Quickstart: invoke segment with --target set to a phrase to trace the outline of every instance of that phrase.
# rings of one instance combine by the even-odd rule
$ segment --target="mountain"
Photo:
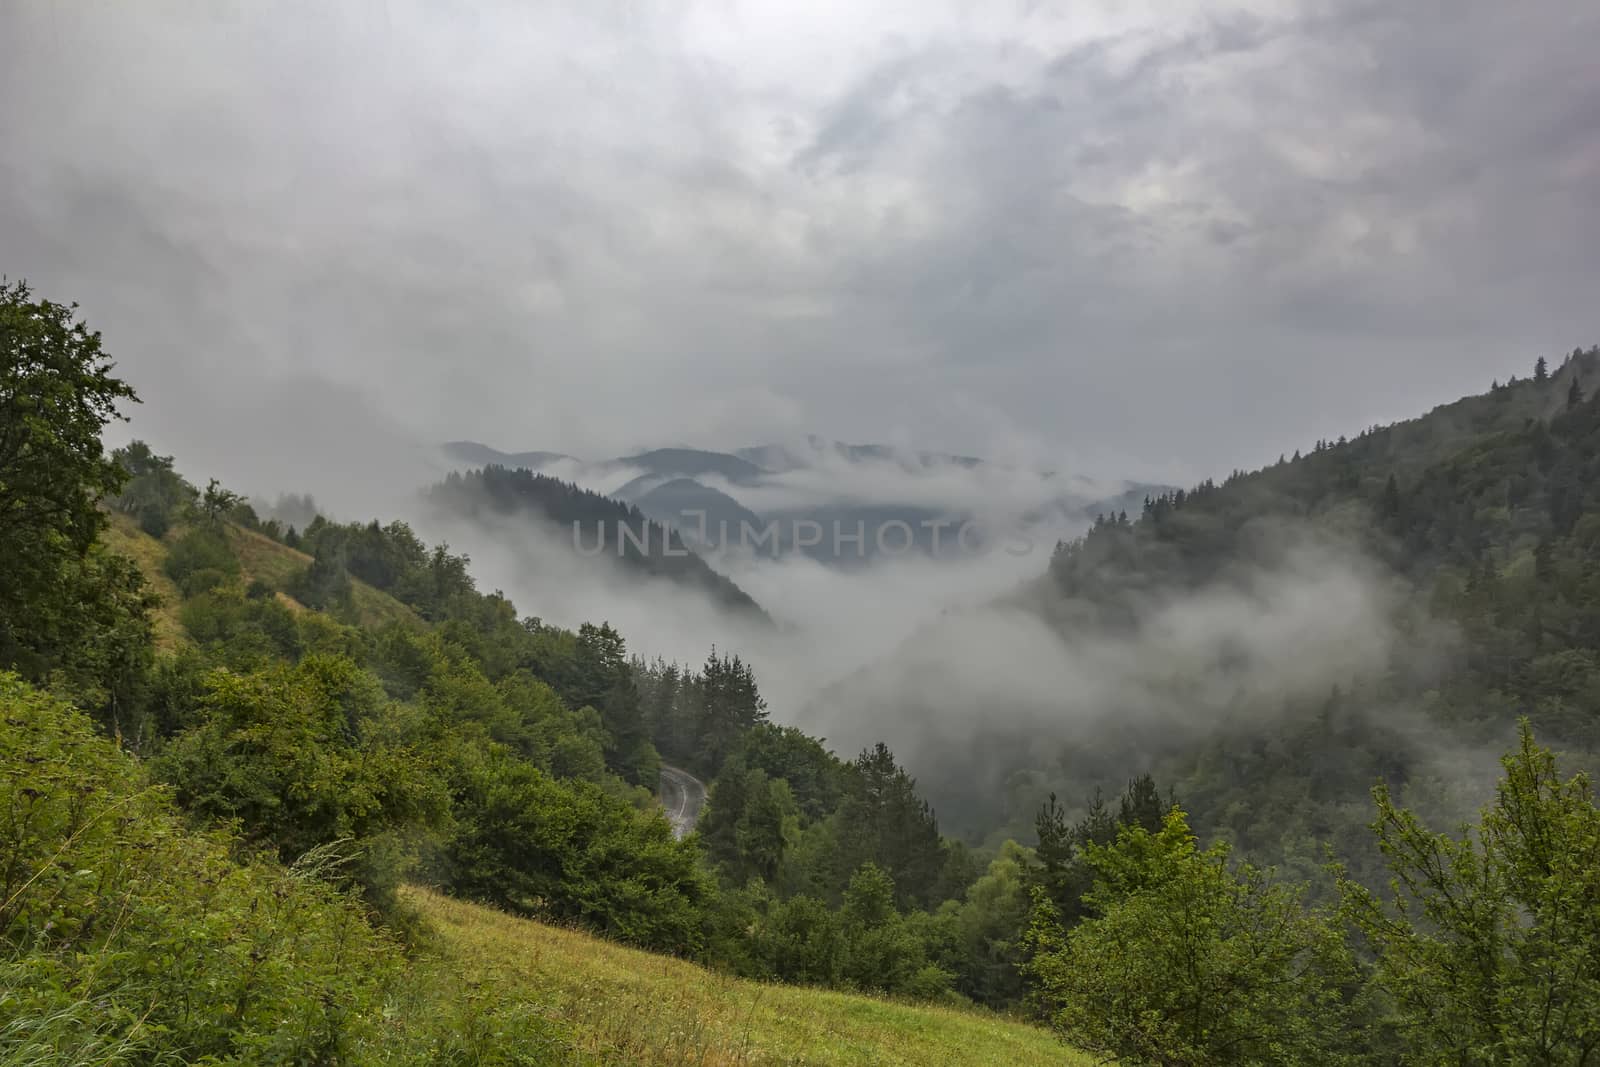
[[[586,550],[592,543],[600,553],[641,576],[658,577],[706,594],[725,608],[754,619],[769,621],[764,611],[732,581],[718,573],[688,547],[677,533],[647,517],[636,507],[528,470],[489,466],[476,471],[453,473],[426,493],[430,505],[453,517],[479,521],[490,516],[529,517],[556,524],[559,528],[579,531],[578,542]],[[584,558],[574,546],[574,560]]]
[[[454,441],[443,444],[442,449],[447,458],[471,467],[481,467],[493,465],[514,469],[521,468],[536,470],[550,463],[573,458],[562,453],[543,451],[533,451],[514,453],[505,453],[474,441]]]
[[[815,467],[832,460],[842,460],[847,463],[886,462],[918,467],[949,465],[973,467],[985,464],[985,460],[975,457],[928,451],[906,450],[883,444],[850,444],[810,435],[801,442],[790,444],[773,443],[737,449],[735,455],[769,471],[778,473]]]
[[[637,469],[656,476],[697,478],[713,474],[736,484],[754,483],[767,472],[747,459],[731,454],[685,448],[661,448],[634,455],[621,457],[608,461],[608,465]]]
[[[1036,582],[999,603],[940,620],[911,638],[898,653],[841,683],[817,701],[844,721],[918,722],[905,751],[942,815],[972,837],[1024,833],[1041,803],[1054,791],[1074,802],[1146,770],[1174,789],[1201,832],[1314,881],[1320,843],[1359,841],[1370,812],[1363,800],[1373,782],[1383,781],[1438,817],[1456,819],[1476,810],[1519,715],[1583,766],[1600,765],[1600,427],[1600,349],[1588,349],[1536,378],[1515,379],[1410,420],[1325,442],[1260,470],[1157,495],[1124,519],[1110,515],[1058,550]],[[1376,855],[1349,847],[1349,863],[1362,876],[1378,870]]]
[[[848,444],[814,436],[793,444],[767,444],[725,452],[668,447],[590,463],[555,452],[504,453],[470,442],[454,442],[446,451],[465,462],[487,457],[483,465],[536,469],[561,459],[573,463],[561,472],[672,527],[690,540],[698,539],[704,514],[707,545],[740,545],[758,554],[801,552],[825,564],[852,565],[885,553],[911,552],[947,559],[1025,531],[1054,539],[1063,530],[1079,530],[1097,515],[1138,508],[1144,499],[1171,487],[1128,483],[1108,496],[1103,486],[1058,474],[1030,472],[969,456],[903,449],[881,444]],[[997,491],[1003,502],[1002,514],[992,510]],[[972,536],[957,539],[964,524]],[[1018,487],[1028,499],[1014,499]]]
[[[761,518],[728,495],[687,478],[677,478],[660,484],[636,496],[630,496],[625,488],[617,493],[619,499],[630,500],[646,516],[671,526],[690,538],[697,538],[700,527],[696,519],[697,513],[703,513],[707,541],[712,544],[720,543],[719,530],[726,528],[736,537],[742,523],[758,529],[762,524]]]

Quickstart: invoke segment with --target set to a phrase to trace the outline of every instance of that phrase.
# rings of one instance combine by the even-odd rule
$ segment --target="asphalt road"
[[[676,837],[681,839],[693,830],[706,799],[706,786],[696,778],[683,770],[663,764],[660,769],[659,798]]]

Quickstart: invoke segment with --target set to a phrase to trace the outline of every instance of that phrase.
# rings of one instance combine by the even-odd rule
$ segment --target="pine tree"
[[[1393,519],[1399,516],[1401,503],[1396,477],[1391,473],[1388,478],[1384,488],[1380,506],[1380,513],[1384,519]]]
[[[1569,389],[1567,399],[1567,406],[1569,409],[1577,407],[1583,401],[1583,392],[1578,377],[1574,373]]]
[[[1547,360],[1542,356],[1537,359],[1535,366],[1533,380],[1537,383],[1541,384],[1547,382],[1549,378]]]

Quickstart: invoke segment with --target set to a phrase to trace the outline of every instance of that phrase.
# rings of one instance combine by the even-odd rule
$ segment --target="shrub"
[[[528,915],[581,923],[589,929],[635,945],[683,954],[697,953],[703,943],[704,908],[714,892],[693,845],[675,840],[665,819],[655,812],[640,812],[589,782],[559,781],[496,745],[483,759],[460,770],[456,794],[456,830],[443,852],[441,875],[451,889]]]
[[[178,801],[197,815],[220,820],[238,820],[247,839],[268,845],[287,863],[315,849],[343,848],[349,876],[360,882],[375,903],[385,902],[405,863],[401,839],[441,819],[445,798],[421,759],[407,747],[377,740],[362,743],[384,710],[385,698],[377,681],[346,659],[311,655],[296,666],[278,664],[244,677],[220,670],[208,675],[198,723],[175,738],[154,765],[162,778],[173,784]]]
[[[221,532],[208,528],[194,528],[185,533],[171,546],[164,564],[164,569],[187,598],[227,582],[239,574],[240,566]]]
[[[1036,983],[1036,999],[1070,1043],[1126,1064],[1319,1065],[1349,1062],[1352,1014],[1343,994],[1355,986],[1356,974],[1339,926],[1301,906],[1297,888],[1275,884],[1266,874],[1247,865],[1231,866],[1225,844],[1200,851],[1181,811],[1174,809],[1155,834],[1139,825],[1124,826],[1111,846],[1087,845],[1086,855],[1096,877],[1084,901],[1093,916],[1063,934],[1058,909],[1040,888],[1030,934],[1035,954],[1026,969]]]
[[[265,1064],[327,1062],[343,1058],[374,1031],[385,986],[399,974],[396,948],[334,890],[263,861],[233,862],[227,837],[185,832],[165,792],[146,783],[138,764],[97,735],[81,713],[28,687],[12,675],[0,674],[0,932],[0,1063],[65,1062],[175,1064],[214,1059]]]

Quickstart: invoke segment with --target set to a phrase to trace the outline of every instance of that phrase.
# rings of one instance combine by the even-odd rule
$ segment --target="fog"
[[[812,728],[824,721],[810,716],[815,699],[827,686],[891,653],[924,625],[947,612],[982,605],[1042,574],[1057,536],[1070,536],[1082,527],[1059,524],[1032,531],[1037,540],[1023,552],[1023,542],[934,560],[917,553],[880,555],[867,566],[841,569],[793,552],[777,558],[734,550],[707,554],[708,561],[749,593],[774,620],[771,628],[753,628],[748,619],[727,617],[707,596],[664,579],[650,581],[622,568],[610,551],[577,561],[574,530],[524,517],[463,521],[413,507],[419,531],[472,557],[472,573],[482,588],[503,590],[524,612],[564,626],[607,620],[620,630],[634,653],[698,665],[713,646],[751,660],[777,720]],[[583,530],[583,545],[594,545],[595,531]]]
[[[145,402],[110,443],[142,436],[199,484],[214,476],[259,500],[306,491],[337,519],[401,518],[472,557],[475,578],[548,621],[612,620],[635,652],[698,663],[713,644],[752,659],[777,719],[826,734],[843,751],[882,737],[935,787],[1004,767],[1025,734],[1035,761],[1082,737],[1183,741],[1228,719],[1380,671],[1393,655],[1387,582],[1343,547],[1313,543],[1145,611],[1136,633],[1070,636],[1029,602],[1055,540],[1082,527],[1058,502],[1095,500],[1134,480],[1189,484],[1448,401],[1590,335],[1600,247],[1596,5],[1460,2],[1450,8],[1295,0],[1183,7],[1150,3],[781,5],[754,0],[675,4],[89,5],[23,0],[0,7],[0,272],[81,309]],[[437,443],[461,438],[573,453],[548,472],[611,493],[640,472],[592,460],[677,443],[717,448],[802,441],[810,434],[897,446],[897,457],[849,464],[823,454],[732,495],[766,513],[843,501],[959,509],[1002,528],[1030,518],[1032,551],[941,559],[887,557],[844,573],[803,558],[713,557],[776,621],[768,631],[729,621],[695,595],[571,560],[570,531],[452,522],[425,512],[416,492],[448,471]],[[984,456],[985,466],[909,459],[922,451]]]

